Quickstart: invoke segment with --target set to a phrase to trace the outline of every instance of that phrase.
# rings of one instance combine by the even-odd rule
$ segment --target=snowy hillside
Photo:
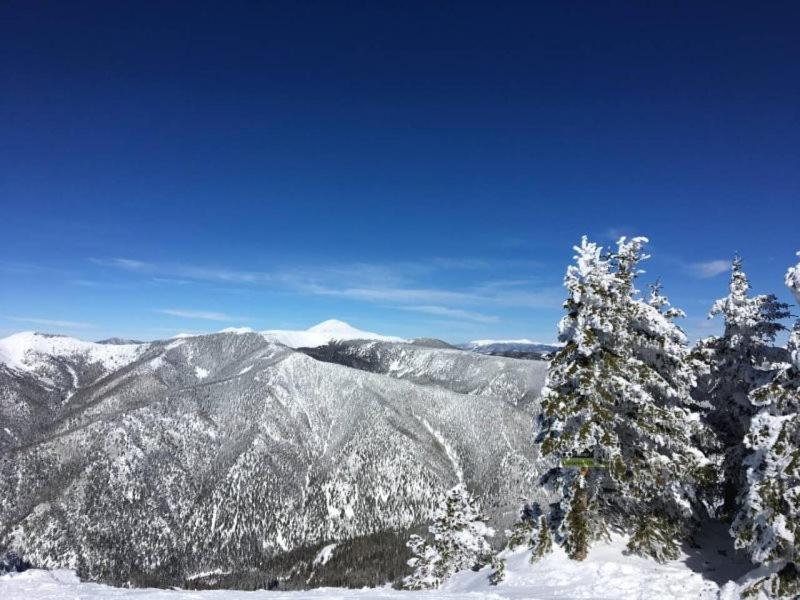
[[[85,578],[122,583],[173,585],[203,581],[202,573],[227,573],[230,581],[214,576],[208,585],[228,586],[255,571],[263,578],[294,577],[286,586],[319,585],[335,580],[337,562],[369,556],[369,582],[393,579],[404,567],[406,530],[425,522],[439,493],[462,480],[474,491],[501,532],[516,516],[521,498],[534,495],[537,464],[531,440],[532,413],[516,405],[520,397],[535,397],[542,383],[543,370],[527,370],[535,363],[385,342],[387,355],[398,365],[414,365],[420,375],[406,378],[321,361],[250,332],[188,337],[138,346],[90,345],[48,348],[22,353],[27,366],[43,364],[76,369],[79,384],[35,370],[0,369],[0,445],[8,459],[0,463],[0,546],[13,547],[38,566],[79,568]],[[315,567],[314,558],[322,547],[341,542],[330,563]],[[118,352],[98,364],[95,352]],[[459,356],[473,364],[468,368],[451,362]],[[81,376],[86,364],[95,365],[90,378]],[[477,379],[495,383],[494,387],[476,386]],[[428,368],[431,379],[420,376]]]
[[[309,347],[318,347],[335,340],[376,340],[402,342],[402,338],[378,334],[357,329],[342,321],[331,319],[318,324],[306,330],[297,331],[291,330],[269,330],[261,332],[267,339],[283,344],[292,348]]]
[[[735,600],[738,596],[735,584],[727,582],[730,577],[739,578],[749,567],[744,561],[732,562],[720,552],[730,553],[725,538],[712,531],[704,547],[692,550],[677,560],[663,564],[624,553],[624,540],[615,537],[610,543],[597,544],[584,562],[571,561],[559,548],[536,564],[529,564],[530,550],[520,550],[504,553],[507,563],[506,579],[497,586],[488,584],[488,567],[476,572],[468,571],[459,572],[439,590],[414,592],[383,588],[350,590],[341,588],[326,588],[294,592],[242,591],[205,592],[145,589],[123,589],[88,583],[81,583],[71,571],[61,570],[52,572],[37,570],[0,577],[0,596],[6,600],[106,600],[349,600],[385,599],[404,600],[549,600],[553,599],[630,600],[652,599],[665,600]]]
[[[51,335],[28,331],[15,334],[0,340],[0,362],[16,370],[35,371],[57,360],[82,361],[88,364],[98,364],[107,370],[119,368],[133,361],[148,347],[144,344],[120,344],[88,342],[65,336]]]
[[[538,398],[546,373],[547,363],[543,361],[531,361],[491,356],[454,349],[434,349],[428,346],[386,342],[353,340],[333,343],[304,351],[317,359],[427,385],[436,385],[464,394],[495,396],[519,405],[529,404]]]
[[[0,441],[0,454],[6,449],[31,439],[34,431],[48,422],[53,414],[69,410],[71,400],[79,390],[96,382],[112,372],[121,370],[134,361],[148,350],[148,344],[109,344],[88,342],[68,337],[29,332],[21,332],[0,340]]]

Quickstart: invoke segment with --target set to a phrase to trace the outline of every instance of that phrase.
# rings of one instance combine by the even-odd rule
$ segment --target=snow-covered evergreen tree
[[[771,382],[753,390],[749,398],[757,412],[752,418],[744,444],[750,452],[744,461],[746,472],[746,485],[740,497],[740,508],[732,528],[737,546],[746,550],[755,563],[767,563],[775,567],[770,573],[753,584],[753,589],[759,589],[776,598],[800,598],[800,578],[798,574],[800,559],[800,319],[790,334],[788,346],[790,361],[783,366]],[[800,263],[787,271],[785,282],[800,304]]]
[[[519,518],[511,530],[506,531],[508,548],[512,549],[525,544],[532,550],[530,559],[533,563],[552,550],[552,541],[547,516],[543,514],[538,504],[526,504],[521,511]]]
[[[31,567],[30,563],[26,561],[13,550],[10,550],[6,552],[4,559],[0,559],[0,574],[12,572],[21,572],[26,570]]]
[[[419,536],[411,536],[408,545],[413,555],[408,564],[414,568],[414,572],[404,579],[404,586],[408,589],[429,589],[438,587],[456,571],[485,565],[494,562],[495,556],[486,538],[494,536],[494,530],[486,525],[486,519],[475,499],[462,483],[450,489],[443,497],[434,515],[433,523],[429,527],[431,541],[427,542]]]
[[[620,239],[616,253],[608,254],[585,238],[576,249],[576,264],[569,267],[564,281],[569,294],[564,306],[567,313],[560,323],[560,340],[566,344],[552,359],[543,396],[539,441],[543,455],[559,463],[542,479],[561,496],[547,517],[556,540],[574,559],[584,559],[591,543],[614,526],[631,533],[630,550],[662,559],[677,555],[676,538],[681,536],[692,513],[691,501],[707,461],[694,447],[694,438],[703,431],[698,417],[689,411],[694,375],[684,333],[671,320],[680,314],[676,311],[662,312],[669,305],[658,289],[648,303],[639,298],[635,283],[646,238]]]
[[[715,434],[717,441],[716,451],[721,455],[722,466],[716,493],[722,500],[721,516],[730,518],[736,507],[736,496],[744,485],[742,461],[746,451],[743,440],[750,427],[750,420],[755,410],[748,397],[751,391],[768,383],[775,373],[775,363],[780,361],[783,353],[773,345],[777,334],[784,328],[779,321],[789,316],[787,305],[778,301],[774,295],[749,296],[750,283],[742,268],[742,260],[737,256],[732,264],[729,294],[715,302],[709,314],[710,318],[721,314],[724,319],[724,334],[702,340],[697,345],[698,353],[704,357],[708,365],[706,373],[699,376],[694,395],[700,405],[704,407],[705,419]]]

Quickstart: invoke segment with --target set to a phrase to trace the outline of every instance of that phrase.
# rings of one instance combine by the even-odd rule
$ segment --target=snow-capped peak
[[[42,360],[48,357],[81,357],[91,363],[101,363],[108,368],[118,368],[136,359],[146,348],[148,344],[105,344],[89,342],[66,336],[45,334],[31,331],[23,331],[0,340],[0,362],[13,369],[27,371],[34,370],[42,364]]]
[[[334,340],[346,340],[361,339],[398,342],[406,341],[401,338],[392,336],[387,336],[358,329],[345,322],[333,318],[322,322],[306,330],[295,331],[291,330],[269,330],[261,332],[265,338],[294,348],[303,347],[316,347],[324,345]]]
[[[343,321],[335,319],[328,319],[309,328],[308,331],[317,332],[324,332],[345,331],[360,332],[349,324]]]

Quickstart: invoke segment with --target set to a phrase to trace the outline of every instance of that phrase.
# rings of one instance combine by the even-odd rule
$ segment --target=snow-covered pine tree
[[[547,516],[543,514],[538,504],[525,504],[520,513],[520,517],[511,530],[506,530],[507,540],[507,548],[512,549],[525,544],[532,550],[530,560],[532,564],[552,550],[552,539],[548,522]]]
[[[672,321],[678,312],[663,312],[668,302],[659,293],[649,304],[640,299],[634,284],[646,238],[620,239],[616,253],[608,254],[585,238],[576,249],[575,264],[568,268],[564,283],[570,293],[564,305],[566,313],[559,326],[563,347],[552,359],[543,396],[538,440],[543,455],[559,464],[542,478],[560,497],[547,516],[555,538],[573,559],[584,559],[591,543],[614,526],[631,534],[630,549],[660,560],[677,555],[676,539],[683,534],[692,512],[690,502],[707,460],[693,446],[693,438],[703,430],[698,417],[688,410],[694,377],[685,336]]]
[[[746,472],[746,485],[740,497],[740,507],[731,530],[738,547],[746,550],[754,562],[768,564],[772,567],[765,576],[756,580],[751,586],[751,592],[762,591],[772,598],[800,598],[800,496],[800,319],[790,334],[788,346],[790,357],[770,383],[755,389],[750,394],[750,399],[757,412],[752,418],[744,444],[750,452],[744,461]],[[785,282],[800,304],[800,263],[787,271]]]
[[[404,579],[404,587],[408,589],[430,589],[438,587],[455,572],[464,569],[483,566],[492,562],[495,557],[487,538],[494,535],[493,529],[487,526],[486,520],[476,500],[463,484],[459,484],[444,494],[434,514],[434,521],[429,527],[429,532],[432,539],[428,544],[419,536],[411,536],[408,545],[413,555],[408,564],[414,568],[414,572]]]
[[[784,328],[779,321],[789,316],[787,305],[778,301],[774,295],[749,296],[750,283],[742,268],[742,260],[738,256],[733,260],[728,295],[716,301],[709,314],[709,319],[721,314],[724,320],[723,336],[706,338],[697,343],[698,354],[703,356],[708,366],[705,373],[698,375],[698,384],[693,395],[703,408],[704,418],[716,436],[716,450],[720,455],[721,466],[719,481],[713,493],[722,500],[719,517],[730,518],[736,510],[736,496],[745,485],[742,461],[746,451],[743,440],[750,427],[750,420],[755,410],[748,397],[751,391],[768,383],[775,374],[775,362],[780,362],[783,352],[774,345],[776,335]]]

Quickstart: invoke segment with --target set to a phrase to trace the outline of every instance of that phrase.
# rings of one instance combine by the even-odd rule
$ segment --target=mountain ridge
[[[520,498],[531,495],[538,467],[531,439],[533,407],[516,404],[527,395],[529,406],[542,383],[537,369],[530,375],[531,362],[396,342],[369,340],[344,342],[376,362],[374,371],[321,361],[255,333],[229,332],[158,341],[123,350],[126,361],[99,361],[94,348],[121,348],[89,343],[57,345],[52,356],[38,351],[25,355],[27,369],[0,368],[0,452],[0,547],[14,547],[39,566],[78,568],[84,578],[122,583],[182,584],[182,577],[221,568],[233,572],[272,569],[281,555],[322,544],[390,534],[425,522],[442,491],[463,479],[485,503],[486,510],[500,530],[515,518]],[[494,387],[473,385],[478,380],[495,381]],[[387,574],[387,564],[377,564],[377,572]],[[493,422],[491,432],[479,424]]]

